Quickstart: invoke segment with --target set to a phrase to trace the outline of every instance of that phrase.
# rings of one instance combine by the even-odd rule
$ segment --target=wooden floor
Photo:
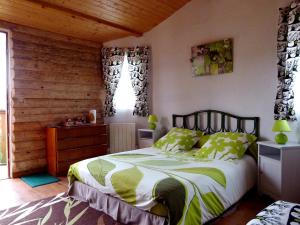
[[[33,201],[52,196],[62,192],[66,192],[68,187],[68,182],[66,177],[60,177],[61,181],[59,182],[34,188],[29,187],[29,186],[19,179],[8,179],[0,181],[0,210],[27,202]],[[220,218],[209,224],[218,225],[244,225],[251,219],[261,210],[269,204],[270,204],[270,200],[257,196],[256,191],[251,191],[236,205]]]
[[[38,200],[44,198],[50,197],[62,192],[66,192],[68,188],[68,182],[66,177],[60,177],[61,181],[55,183],[34,188],[32,188],[26,184],[20,179],[8,179],[0,181],[0,210],[32,201]]]

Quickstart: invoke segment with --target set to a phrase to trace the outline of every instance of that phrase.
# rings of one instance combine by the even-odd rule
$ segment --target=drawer
[[[59,164],[61,162],[73,161],[74,160],[80,161],[85,159],[99,156],[104,155],[107,153],[107,145],[98,145],[94,146],[90,146],[81,148],[71,149],[62,150],[57,152],[57,156]]]
[[[108,138],[107,134],[103,134],[103,135],[96,136],[92,136],[82,137],[72,138],[62,139],[58,141],[57,146],[58,146],[58,150],[71,149],[97,145],[106,144],[108,143]]]
[[[57,129],[57,138],[60,139],[72,138],[76,137],[95,136],[103,134],[107,134],[107,126],[105,125],[100,125],[96,126],[89,126],[83,127],[85,126],[77,127],[63,128]]]
[[[259,175],[260,179],[259,181],[260,185],[260,189],[263,193],[272,195],[270,196],[274,198],[279,198],[281,194],[281,165],[280,160],[278,160],[263,156],[260,156],[260,162]]]
[[[66,176],[70,166],[75,163],[76,163],[85,159],[91,158],[99,156],[104,155],[107,153],[107,145],[101,145],[99,146],[94,146],[85,148],[71,149],[60,151],[56,154],[58,154],[57,172],[56,176]]]
[[[139,148],[144,148],[151,147],[153,144],[153,140],[151,139],[140,139],[139,142]]]

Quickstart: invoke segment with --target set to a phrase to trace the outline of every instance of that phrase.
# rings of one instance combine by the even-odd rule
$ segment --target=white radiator
[[[114,153],[119,152],[136,149],[136,132],[135,123],[111,123],[109,124],[110,130],[110,153]]]

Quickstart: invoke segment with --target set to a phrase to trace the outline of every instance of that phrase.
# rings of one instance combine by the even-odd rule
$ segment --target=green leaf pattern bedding
[[[72,165],[69,170],[69,180],[71,184],[76,180],[78,180],[105,193],[118,198],[143,210],[153,212],[158,205],[165,205],[168,209],[168,215],[170,224],[202,224],[221,214],[226,209],[234,203],[248,190],[254,185],[255,179],[255,162],[250,156],[246,156],[242,159],[233,161],[211,160],[202,160],[192,157],[194,151],[179,153],[163,152],[153,148],[147,148],[138,150],[103,156],[85,160]]]

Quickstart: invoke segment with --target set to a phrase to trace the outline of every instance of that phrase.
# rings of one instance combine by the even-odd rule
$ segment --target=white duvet
[[[85,160],[77,163],[71,166],[69,172],[69,177],[71,182],[78,180],[106,194],[116,197],[125,201],[134,206],[146,211],[155,212],[158,203],[165,205],[169,211],[169,218],[170,224],[202,224],[218,216],[235,203],[250,189],[255,185],[256,179],[256,163],[251,156],[246,155],[240,160],[229,161],[215,160],[199,160],[191,156],[193,152],[177,153],[166,153],[153,148],[146,148],[137,150],[102,156]]]

